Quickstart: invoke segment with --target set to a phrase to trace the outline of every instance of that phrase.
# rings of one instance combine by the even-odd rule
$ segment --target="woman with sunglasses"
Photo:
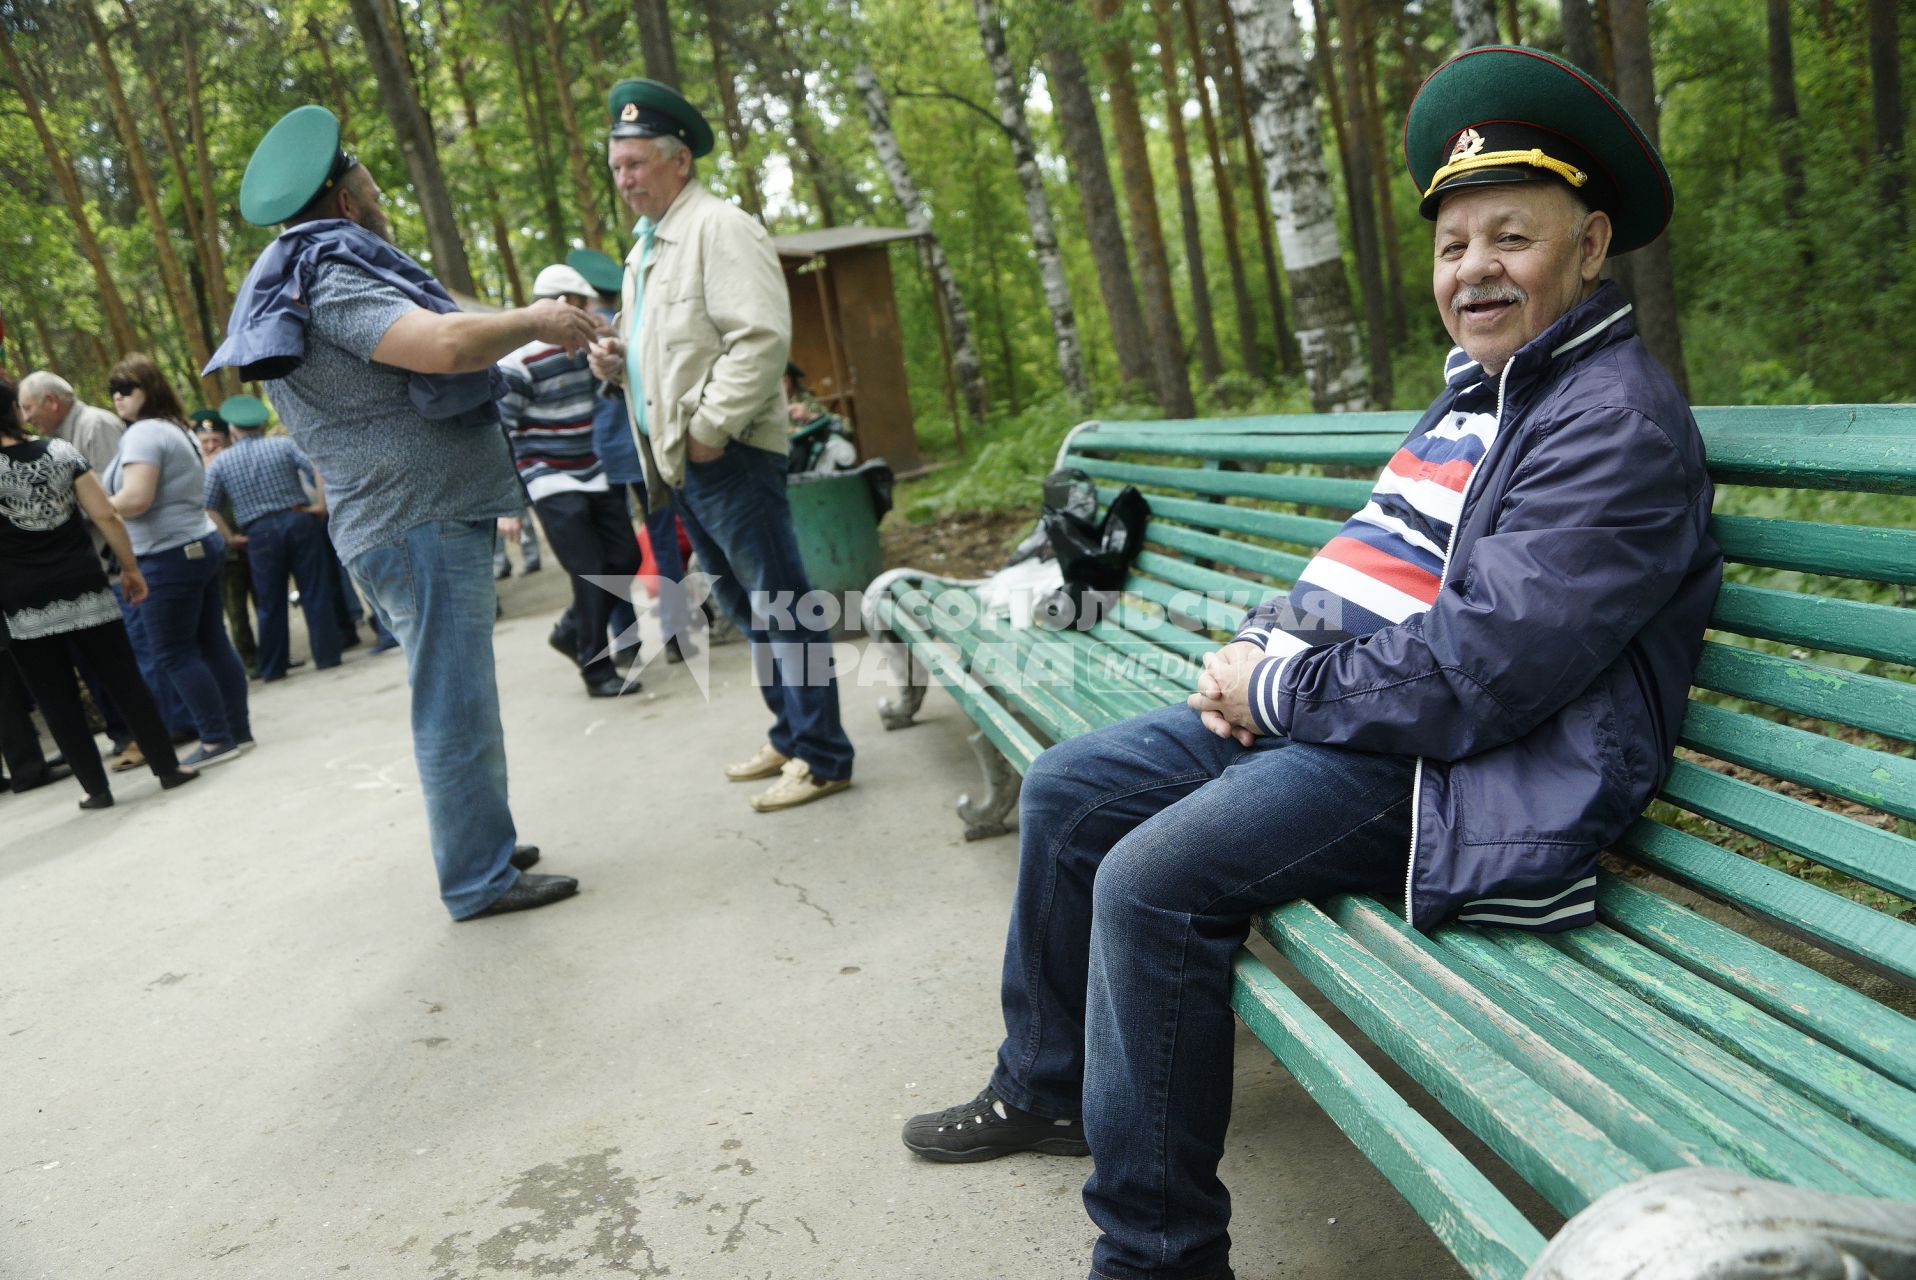
[[[109,374],[109,388],[116,413],[130,424],[105,475],[105,487],[129,531],[139,570],[149,589],[145,629],[156,659],[185,703],[201,738],[200,746],[186,758],[189,765],[208,765],[230,759],[252,743],[245,670],[224,629],[220,582],[226,547],[204,508],[204,468],[178,397],[151,358],[137,352],[120,361]]]
[[[15,385],[0,377],[0,605],[13,657],[55,740],[87,794],[79,807],[89,810],[109,808],[114,802],[103,763],[83,711],[73,663],[77,656],[98,671],[107,694],[120,709],[161,786],[170,790],[198,776],[178,763],[167,730],[139,674],[121,616],[79,512],[83,511],[123,563],[122,589],[137,605],[148,589],[137,567],[126,529],[79,450],[64,440],[32,436],[21,424]]]

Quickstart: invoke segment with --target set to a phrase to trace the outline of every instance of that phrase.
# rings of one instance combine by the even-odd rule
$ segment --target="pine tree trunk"
[[[1768,0],[1768,58],[1771,98],[1770,104],[1777,142],[1777,154],[1783,181],[1784,218],[1793,226],[1800,226],[1805,189],[1805,183],[1800,145],[1799,116],[1794,79],[1790,0]]]
[[[172,241],[171,229],[162,209],[147,157],[121,83],[105,29],[91,3],[78,6],[98,55],[102,78],[127,157],[134,187],[148,217],[166,295],[173,311],[196,377],[210,360],[211,350],[187,286],[185,275]],[[217,395],[217,383],[211,378],[200,379],[204,396]]]
[[[1364,352],[1342,263],[1342,244],[1328,178],[1325,174],[1310,74],[1303,60],[1295,15],[1288,5],[1264,5],[1261,0],[1231,0],[1244,55],[1245,91],[1256,103],[1253,122],[1295,310],[1297,336],[1314,406],[1319,412],[1369,409]]]
[[[1581,69],[1602,78],[1601,61],[1596,32],[1589,5],[1589,0],[1560,0],[1561,28],[1567,59]]]
[[[1269,204],[1268,185],[1256,143],[1250,91],[1245,79],[1242,51],[1237,37],[1236,22],[1228,0],[1218,0],[1220,27],[1224,37],[1231,82],[1234,111],[1246,169],[1247,186],[1251,193],[1254,219],[1257,226],[1261,261],[1267,294],[1271,302],[1280,370],[1287,374],[1297,372],[1301,366],[1301,357],[1282,291],[1275,240],[1275,221]]]
[[[119,0],[126,23],[126,37],[149,93],[150,113],[159,126],[163,145],[172,168],[187,236],[199,265],[194,293],[203,303],[203,309],[224,317],[227,311],[213,294],[213,271],[201,224],[201,211],[193,196],[194,186],[189,176],[182,145],[171,115],[171,96],[163,90],[157,74],[141,40],[138,21],[129,0]],[[208,326],[202,326],[210,337],[214,331]],[[184,33],[184,39],[190,41],[190,33]]]
[[[1192,177],[1187,131],[1184,126],[1182,89],[1175,34],[1167,0],[1151,0],[1157,42],[1160,73],[1164,87],[1165,119],[1172,144],[1175,183],[1178,190],[1181,232],[1185,250],[1201,378],[1207,386],[1214,384],[1223,373],[1210,298],[1201,227]]]
[[[1518,0],[1503,0],[1504,26],[1507,38],[1505,43],[1512,45],[1519,45],[1523,43]]]
[[[1384,138],[1385,128],[1377,53],[1381,41],[1376,21],[1375,0],[1367,0],[1360,48],[1362,60],[1360,83],[1365,109],[1364,143],[1368,148],[1382,243],[1390,342],[1393,347],[1405,343],[1407,336],[1407,310],[1404,292],[1397,223],[1392,196],[1393,179],[1398,171],[1387,154]]]
[[[932,227],[930,215],[908,169],[891,123],[887,100],[870,65],[859,63],[853,76],[870,129],[874,146],[909,228],[922,234],[953,350],[953,365],[968,414],[975,423],[983,423],[987,409],[982,370],[969,315],[955,276]]]
[[[197,195],[201,212],[200,221],[205,243],[211,297],[221,328],[208,336],[218,339],[230,318],[233,300],[226,276],[226,265],[221,237],[221,218],[207,138],[206,120],[197,53],[197,37],[190,28],[184,33],[183,48],[185,80],[188,102],[190,136],[196,159]],[[241,385],[238,370],[229,366],[215,373],[226,394],[238,393]]]
[[[681,87],[667,0],[634,0],[634,8],[640,45],[646,77],[676,88]]]
[[[119,356],[137,349],[139,345],[126,305],[87,216],[85,200],[70,162],[47,126],[36,92],[17,59],[5,21],[0,23],[0,57],[4,58],[9,78],[19,94],[44,151],[75,229],[81,251],[95,277],[101,310]]]
[[[1339,53],[1348,112],[1347,184],[1350,220],[1364,311],[1372,403],[1388,406],[1393,393],[1389,338],[1389,319],[1384,278],[1384,256],[1379,238],[1372,159],[1368,138],[1371,128],[1363,85],[1365,78],[1361,47],[1365,28],[1360,12],[1364,0],[1337,0]]]
[[[414,90],[410,73],[380,0],[349,0],[391,125],[426,225],[434,276],[449,289],[472,295],[475,291],[471,269],[459,231],[429,122]]]
[[[708,38],[712,47],[713,73],[719,90],[724,126],[734,165],[738,169],[744,208],[755,217],[763,220],[763,200],[759,189],[757,173],[747,154],[747,136],[740,111],[736,82],[731,62],[731,51],[734,43],[730,16],[726,11],[727,0],[704,0]]]
[[[1906,234],[1908,223],[1905,201],[1904,150],[1904,113],[1900,76],[1900,50],[1897,0],[1868,0],[1869,54],[1876,161],[1882,167],[1879,191],[1882,203],[1892,211],[1893,224],[1899,236]]]
[[[1451,13],[1458,32],[1460,49],[1499,44],[1494,0],[1450,0]]]
[[[1089,402],[1089,392],[1076,316],[1050,206],[1025,112],[1025,88],[1010,60],[997,0],[973,0],[974,14],[987,62],[992,72],[1000,120],[1011,147],[1026,210],[1031,241],[1053,330],[1056,353],[1065,391],[1082,402]]]
[[[825,153],[811,125],[803,67],[792,49],[775,8],[765,11],[778,64],[761,68],[775,80],[777,90],[787,110],[788,124],[799,160],[812,186],[816,207],[823,225],[829,227],[839,225],[836,196],[823,159]]]
[[[572,175],[583,238],[587,247],[602,250],[604,245],[603,227],[599,214],[598,193],[583,151],[571,90],[572,78],[565,63],[561,30],[553,8],[553,0],[539,0],[539,10],[543,25],[548,69],[559,106],[568,164]]]
[[[1109,324],[1119,378],[1123,383],[1144,385],[1156,396],[1155,371],[1149,356],[1146,333],[1095,104],[1084,65],[1076,50],[1061,42],[1045,52],[1047,79],[1074,185],[1077,189]]]
[[[1618,261],[1617,275],[1634,302],[1637,327],[1648,349],[1667,369],[1687,395],[1688,383],[1675,295],[1668,234]],[[1648,25],[1647,0],[1610,0],[1617,97],[1655,144],[1659,130]]]
[[[545,122],[548,117],[536,88],[542,82],[529,71],[526,50],[530,43],[530,34],[522,15],[515,11],[507,18],[509,39],[524,121],[537,176],[541,210],[544,219],[547,251],[554,256],[562,255],[569,242],[558,192],[558,182],[551,162],[552,148]]]
[[[1246,373],[1259,377],[1262,367],[1258,343],[1258,324],[1249,289],[1240,242],[1237,211],[1231,172],[1223,154],[1209,82],[1210,73],[1204,44],[1196,20],[1196,0],[1179,0],[1185,33],[1191,52],[1193,78],[1218,207],[1239,333],[1239,356]]]
[[[1112,120],[1129,209],[1132,237],[1162,408],[1168,418],[1189,418],[1195,414],[1182,333],[1178,320],[1142,119],[1132,73],[1132,56],[1129,43],[1117,34],[1120,22],[1119,0],[1090,0],[1091,11],[1104,33],[1103,54]]]
[[[501,268],[514,307],[527,306],[527,296],[511,241],[510,230],[501,210],[496,185],[488,180],[483,185],[483,197],[492,231]],[[484,144],[476,102],[467,77],[467,67],[462,42],[455,42],[455,47],[448,50],[446,59],[467,126],[467,138],[473,149],[474,160],[479,172],[486,175],[494,173]],[[440,0],[439,11],[442,28],[451,30],[452,26],[444,0]]]

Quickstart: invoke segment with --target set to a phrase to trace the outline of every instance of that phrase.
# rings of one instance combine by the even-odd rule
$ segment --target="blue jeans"
[[[136,608],[144,611],[145,638],[158,664],[183,701],[204,745],[251,741],[246,672],[224,627],[221,579],[226,543],[216,532],[177,548],[138,557],[137,564],[149,587],[149,598]]]
[[[112,586],[141,676],[160,711],[164,723],[170,734],[197,733],[185,704],[159,664],[146,630],[147,614],[143,607],[129,606],[117,580]]]
[[[806,761],[816,779],[838,779],[850,777],[854,750],[842,727],[835,677],[830,670],[830,629],[808,627],[796,601],[812,589],[796,543],[786,490],[786,463],[783,455],[733,442],[714,462],[687,463],[685,482],[673,501],[704,571],[714,577],[713,592],[720,605],[752,643],[755,676],[775,721],[767,739],[779,753]]]
[[[340,665],[341,639],[336,616],[335,586],[326,563],[331,554],[322,520],[304,512],[287,510],[258,517],[246,526],[248,558],[257,606],[258,628],[256,663],[261,680],[272,681],[285,677],[290,659],[288,577],[298,583],[314,666],[320,670]]]
[[[519,874],[508,862],[517,838],[507,799],[507,772],[493,651],[496,594],[491,570],[493,521],[435,521],[412,528],[401,541],[367,550],[349,564],[351,574],[402,647],[407,663],[414,753],[426,807],[429,836],[444,905],[456,920],[477,914],[509,889]]]
[[[1361,890],[1399,892],[1408,856],[1412,760],[1266,737],[1249,749],[1209,733],[1187,707],[1172,705],[1064,742],[1041,754],[1024,779],[1020,800],[1021,865],[1006,949],[1002,993],[1006,1032],[991,1083],[1010,1104],[1054,1120],[1082,1116],[1095,1164],[1083,1198],[1102,1234],[1093,1252],[1093,1274],[1120,1280],[1154,1277],[1211,1280],[1228,1266],[1229,1194],[1216,1174],[1230,1114],[1234,1025],[1228,1002],[1232,956],[1247,936],[1251,914],[1282,902]]]

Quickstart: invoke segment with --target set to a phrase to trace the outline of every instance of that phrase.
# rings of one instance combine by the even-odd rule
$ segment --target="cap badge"
[[[1457,138],[1448,158],[1451,163],[1478,154],[1485,145],[1485,138],[1473,128],[1466,128]]]
[[[620,120],[627,123],[637,121],[639,117],[639,108],[637,102],[627,102],[622,109],[620,116]]]

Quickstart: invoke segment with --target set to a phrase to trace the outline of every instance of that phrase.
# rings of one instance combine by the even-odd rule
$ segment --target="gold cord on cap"
[[[1554,172],[1571,185],[1580,188],[1588,182],[1588,175],[1577,167],[1549,156],[1540,149],[1480,153],[1447,163],[1436,171],[1430,184],[1423,194],[1427,197],[1436,191],[1444,181],[1459,174],[1486,168],[1506,166],[1512,164],[1524,164]]]

